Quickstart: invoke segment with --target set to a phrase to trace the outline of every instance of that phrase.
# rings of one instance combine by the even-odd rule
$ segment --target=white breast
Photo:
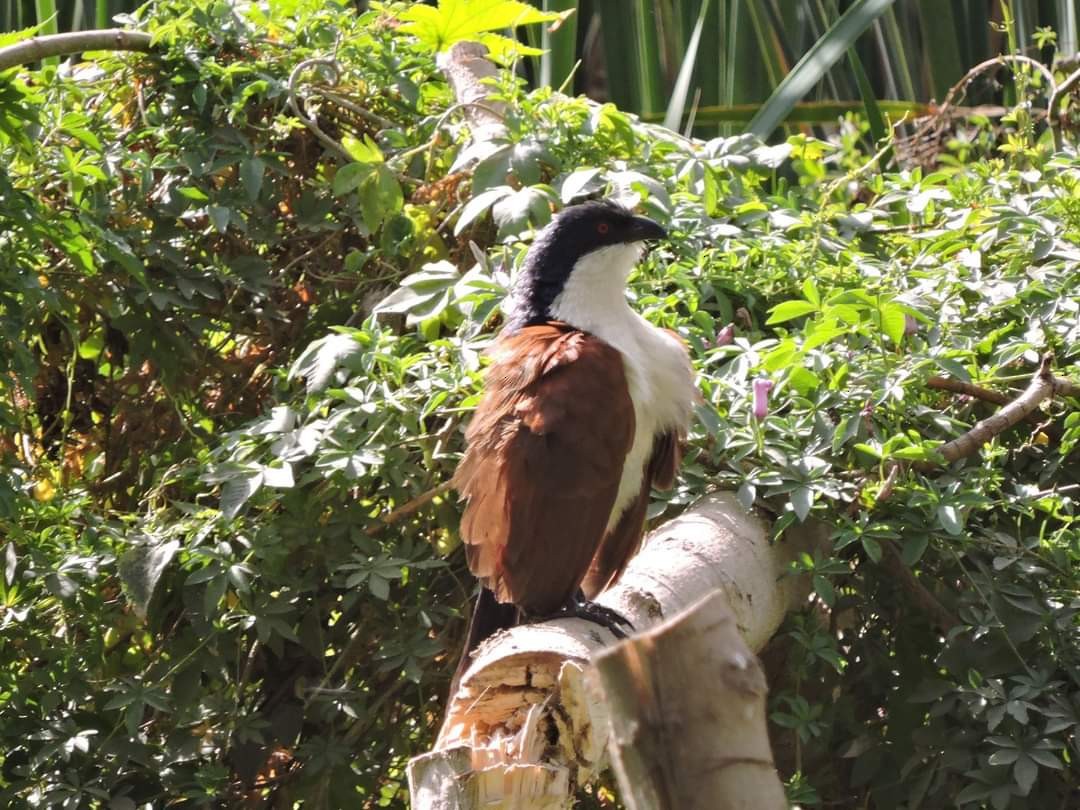
[[[635,416],[635,430],[632,445],[623,467],[617,497],[607,525],[610,531],[640,491],[642,478],[656,434],[673,429],[684,431],[688,424],[694,396],[693,374],[686,351],[677,338],[651,324],[630,307],[625,297],[625,280],[642,252],[639,244],[610,246],[593,252],[578,262],[550,311],[554,317],[600,338],[618,350],[622,357]]]

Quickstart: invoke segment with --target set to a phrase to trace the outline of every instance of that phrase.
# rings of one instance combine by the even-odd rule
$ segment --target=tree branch
[[[1043,357],[1039,368],[1028,387],[1021,395],[1004,406],[998,412],[974,425],[968,432],[938,448],[939,452],[949,463],[974,453],[986,442],[1014,426],[1034,412],[1043,401],[1057,394],[1072,395],[1076,388],[1072,383],[1056,377],[1051,370],[1053,355],[1047,352]]]
[[[931,376],[927,381],[927,386],[932,389],[941,390],[968,396],[1002,406],[1006,405],[1010,401],[1008,397],[1002,393],[981,387],[969,382],[938,376]]]
[[[120,29],[106,29],[64,33],[30,38],[0,50],[0,71],[16,66],[57,56],[65,56],[90,51],[132,51],[149,52],[153,49],[151,35],[143,32]]]

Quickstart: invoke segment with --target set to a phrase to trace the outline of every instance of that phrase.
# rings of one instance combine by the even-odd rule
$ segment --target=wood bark
[[[581,619],[562,619],[500,632],[481,646],[450,702],[435,750],[413,759],[408,768],[414,808],[429,810],[471,810],[475,808],[569,809],[576,791],[606,765],[610,720],[597,675],[590,666],[591,655],[617,641],[608,630]],[[782,541],[772,542],[765,521],[741,508],[732,492],[707,495],[697,505],[651,534],[620,580],[597,600],[627,617],[640,633],[683,611],[706,596],[718,594],[749,649],[759,650],[775,631],[787,611],[805,602],[810,587],[805,580],[787,574],[796,554],[824,547],[828,533],[816,523],[788,531]],[[707,684],[713,676],[702,671],[700,681]]]
[[[610,754],[620,788],[620,801],[630,810],[787,810],[787,801],[773,762],[766,723],[766,680],[760,665],[739,634],[734,617],[720,592],[714,592],[696,605],[654,629],[596,654],[594,661],[611,718]]]
[[[0,50],[0,70],[56,56],[64,56],[88,51],[111,50],[128,50],[148,52],[152,49],[152,37],[147,33],[122,29],[107,29],[66,33],[30,38]]]

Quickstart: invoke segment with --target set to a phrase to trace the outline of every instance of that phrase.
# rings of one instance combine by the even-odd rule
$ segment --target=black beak
[[[630,222],[628,242],[665,239],[668,235],[666,230],[660,225],[652,219],[642,216],[634,216]]]

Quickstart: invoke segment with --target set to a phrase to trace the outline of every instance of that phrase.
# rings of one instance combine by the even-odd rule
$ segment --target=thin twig
[[[968,396],[1002,406],[1007,405],[1010,401],[1009,397],[1001,393],[984,388],[968,382],[939,376],[932,376],[927,381],[927,386],[933,389],[942,390]]]
[[[998,56],[980,63],[972,68],[950,89],[943,102],[937,111],[936,115],[943,116],[951,106],[955,96],[966,88],[976,77],[994,67],[999,67],[1009,63],[1021,63],[1033,68],[1040,72],[1047,83],[1047,97],[1052,98],[1058,89],[1052,73],[1046,66],[1034,59],[1020,54],[1009,54]]]
[[[367,530],[368,536],[375,536],[385,528],[418,510],[437,497],[453,487],[453,480],[448,480],[396,508],[381,518],[380,522]]]
[[[937,138],[944,126],[943,120],[954,117],[954,111],[960,112],[953,103],[957,96],[966,92],[968,86],[975,78],[993,68],[1013,63],[1026,65],[1038,71],[1047,83],[1046,96],[1051,99],[1058,93],[1058,88],[1049,69],[1035,59],[1019,54],[1007,54],[998,56],[980,63],[972,68],[957,82],[951,87],[941,105],[917,127],[914,133],[899,146],[909,145],[912,152],[922,143]],[[1047,114],[1052,117],[1052,110]]]
[[[875,499],[875,504],[879,504],[889,499],[893,493],[897,481],[901,470],[902,465],[893,462],[890,466],[885,480]]]
[[[381,129],[389,129],[393,127],[393,122],[353,102],[347,98],[337,93],[322,87],[313,87],[315,91],[335,104],[354,113],[358,116],[377,126]]]
[[[1048,103],[1048,121],[1054,137],[1055,149],[1060,151],[1063,147],[1060,123],[1060,101],[1080,80],[1080,70],[1076,70],[1065,79],[1051,94]]]
[[[968,432],[936,449],[949,463],[974,453],[986,442],[1014,426],[1034,412],[1044,400],[1058,394],[1063,394],[1076,389],[1073,384],[1055,377],[1051,370],[1053,355],[1047,352],[1043,357],[1039,368],[1028,387],[1021,395],[1004,406],[995,414],[977,423]]]
[[[290,74],[288,82],[288,103],[293,112],[327,149],[333,152],[347,162],[351,162],[352,158],[338,142],[331,138],[322,130],[314,119],[308,116],[306,110],[302,110],[297,94],[297,84],[302,73],[309,68],[318,67],[329,67],[333,73],[332,81],[336,82],[340,75],[340,68],[335,60],[324,58],[311,58],[298,63]]]

